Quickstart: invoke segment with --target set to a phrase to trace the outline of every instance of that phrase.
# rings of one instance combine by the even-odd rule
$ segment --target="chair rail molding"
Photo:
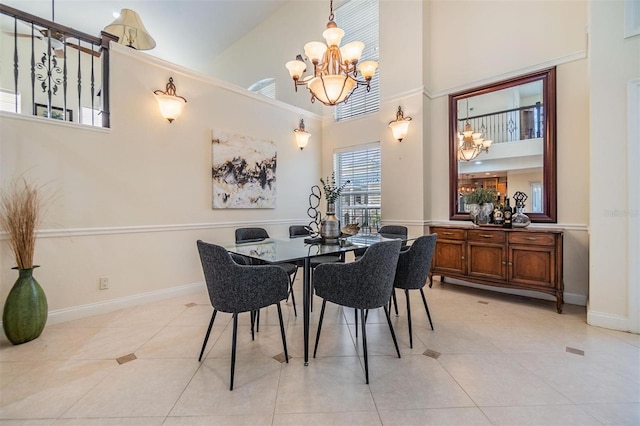
[[[134,226],[104,227],[76,228],[48,229],[36,230],[37,238],[62,238],[107,235],[129,234],[144,233],[165,232],[186,231],[212,229],[221,229],[252,226],[279,225],[287,225],[301,223],[307,223],[308,219],[292,219],[262,220],[235,222],[222,222],[183,224],[140,225]],[[7,232],[0,232],[0,241],[8,239]]]

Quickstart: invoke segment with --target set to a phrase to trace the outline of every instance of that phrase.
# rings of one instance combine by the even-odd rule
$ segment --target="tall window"
[[[362,229],[371,229],[375,231],[379,228],[381,215],[381,160],[379,143],[355,150],[339,152],[334,155],[334,169],[338,187],[348,180],[351,181],[345,188],[340,197],[337,207],[337,213],[342,225],[358,223]]]
[[[360,41],[364,43],[365,47],[361,57],[364,60],[379,60],[379,11],[378,0],[365,0],[361,1],[348,1],[335,11],[335,20],[339,27],[345,31],[345,36],[342,41],[341,45],[354,41]],[[336,109],[335,117],[338,121],[378,111],[380,107],[379,84],[379,77],[380,71],[377,71],[371,82],[371,88],[369,92],[362,86],[358,87],[352,94],[347,102],[339,104]]]

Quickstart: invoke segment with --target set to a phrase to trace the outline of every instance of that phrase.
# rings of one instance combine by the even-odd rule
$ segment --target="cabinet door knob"
[[[514,264],[512,262],[508,262],[508,265],[511,266]]]
[[[505,265],[508,263],[506,261],[502,261],[502,264]]]
[[[461,256],[461,259],[463,260],[466,258],[463,256]]]

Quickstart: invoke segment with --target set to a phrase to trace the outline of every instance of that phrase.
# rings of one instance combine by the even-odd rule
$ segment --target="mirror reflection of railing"
[[[109,110],[109,42],[118,38],[102,31],[101,37],[96,37],[4,5],[0,3],[0,25],[3,62],[11,62],[11,66],[2,67],[0,71],[0,110],[61,120],[98,127],[110,127]]]
[[[468,122],[473,130],[482,133],[484,139],[492,140],[492,144],[537,138],[541,138],[544,133],[544,109],[542,103],[538,102],[536,104],[527,106],[463,118],[458,119],[458,132],[463,133],[465,124]]]

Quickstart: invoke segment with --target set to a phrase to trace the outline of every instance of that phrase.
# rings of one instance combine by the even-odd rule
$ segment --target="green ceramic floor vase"
[[[5,334],[11,343],[15,345],[21,344],[35,339],[41,335],[47,320],[48,307],[45,293],[33,276],[33,268],[29,269],[19,269],[19,276],[11,290],[5,302],[3,314],[3,326]]]

